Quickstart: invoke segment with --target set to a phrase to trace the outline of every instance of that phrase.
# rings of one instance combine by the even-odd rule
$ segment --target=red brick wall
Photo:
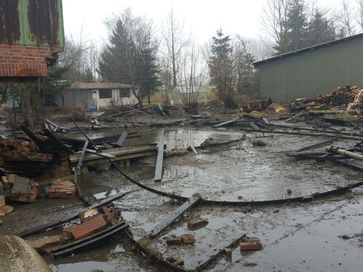
[[[44,77],[48,76],[48,70],[47,59],[49,60],[53,59],[53,53],[59,52],[62,50],[46,47],[29,46],[13,45],[4,45],[0,44],[0,77]]]

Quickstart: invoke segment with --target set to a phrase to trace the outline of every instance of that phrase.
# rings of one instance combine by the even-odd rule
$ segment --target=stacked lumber
[[[295,100],[290,106],[292,111],[305,110],[315,109],[318,110],[324,110],[334,108],[338,108],[346,110],[348,105],[353,102],[360,91],[360,88],[356,86],[343,86],[333,90],[323,95],[313,97],[301,98]]]

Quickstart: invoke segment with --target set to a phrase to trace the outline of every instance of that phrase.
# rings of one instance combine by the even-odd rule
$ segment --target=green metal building
[[[0,0],[0,44],[20,45],[29,46],[44,46],[58,48],[64,48],[64,42],[63,16],[62,7],[62,0]]]
[[[255,67],[259,70],[259,91],[261,97],[271,97],[274,102],[287,103],[296,98],[320,95],[325,93],[339,86],[350,85],[355,85],[363,87],[363,33],[354,36],[314,46],[285,54],[267,59],[254,63]]]
[[[53,64],[56,61],[58,53],[63,51],[64,47],[64,33],[62,4],[62,0],[0,0],[0,81],[17,78],[29,78],[46,77],[48,74],[48,66]]]

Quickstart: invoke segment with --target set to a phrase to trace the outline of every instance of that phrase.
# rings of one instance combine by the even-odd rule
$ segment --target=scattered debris
[[[267,146],[266,142],[265,142],[261,140],[254,140],[251,142],[253,146],[258,147],[263,147]]]
[[[201,199],[201,195],[199,194],[194,194],[193,196],[182,205],[175,211],[174,211],[172,215],[167,217],[163,222],[155,226],[152,230],[149,235],[152,239],[158,235],[165,229],[168,227],[179,218],[186,212],[190,210],[193,207],[198,204],[198,203]]]
[[[172,235],[166,238],[166,243],[169,245],[180,245],[182,244],[182,240],[181,236]]]
[[[322,95],[315,97],[301,98],[297,99],[292,103],[290,105],[292,111],[311,110],[325,110],[333,108],[341,109],[346,110],[349,104],[354,102],[356,98],[360,91],[359,87],[355,86],[342,86],[329,92],[324,95]]]
[[[0,207],[0,216],[4,216],[12,212],[13,212],[14,208],[13,207],[9,205],[5,205],[5,206]]]
[[[194,236],[191,234],[185,234],[181,236],[181,239],[183,244],[187,244],[191,245],[195,244],[196,240]]]
[[[99,214],[98,210],[96,209],[89,209],[91,210],[84,211],[80,213],[80,218],[82,223],[86,221]]]
[[[174,266],[182,266],[184,265],[184,261],[178,257],[168,257],[166,260],[169,262]]]
[[[249,237],[245,236],[241,241],[240,246],[240,250],[243,251],[258,251],[262,249],[263,247],[259,239],[254,237]]]

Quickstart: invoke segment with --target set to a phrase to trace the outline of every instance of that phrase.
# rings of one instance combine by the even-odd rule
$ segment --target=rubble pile
[[[361,91],[359,87],[355,86],[343,86],[333,90],[323,95],[318,96],[314,97],[300,98],[296,99],[293,103],[290,104],[291,111],[297,112],[295,111],[310,110],[314,109],[317,110],[324,110],[333,108],[337,108],[341,109],[346,110],[349,104],[354,102],[356,98]]]
[[[53,155],[48,153],[40,153],[34,143],[27,141],[18,141],[11,139],[6,139],[0,138],[0,168],[7,170],[7,172],[11,172],[19,174],[27,174],[27,176],[35,176],[41,173],[45,170],[49,168],[48,164],[53,162]]]

